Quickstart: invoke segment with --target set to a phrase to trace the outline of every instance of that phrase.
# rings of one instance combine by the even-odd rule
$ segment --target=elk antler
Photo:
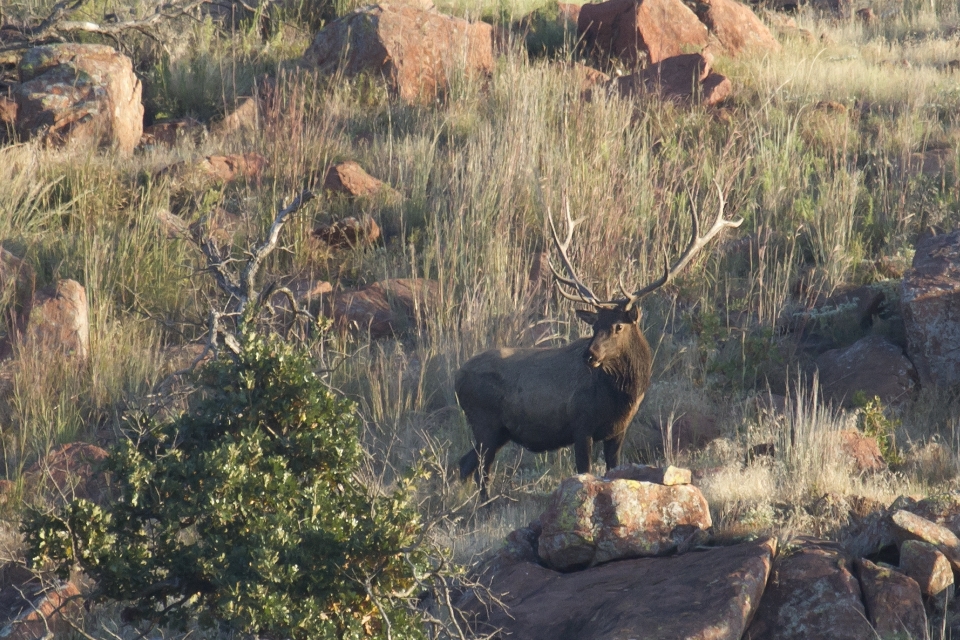
[[[583,217],[573,220],[569,208],[569,203],[565,203],[565,209],[567,224],[567,232],[565,241],[561,243],[553,220],[552,213],[548,206],[548,216],[555,245],[559,254],[559,258],[569,277],[563,276],[554,266],[551,261],[550,266],[554,276],[558,283],[558,292],[564,297],[574,302],[586,303],[597,308],[614,308],[617,304],[612,301],[601,301],[581,280],[576,274],[567,253],[575,228],[584,221]],[[577,295],[570,294],[559,285],[565,285],[575,290]]]
[[[698,238],[699,230],[699,221],[695,212],[691,207],[692,223],[692,235],[690,243],[678,261],[671,267],[667,267],[666,256],[664,260],[664,275],[654,282],[630,294],[621,285],[621,289],[628,299],[625,308],[629,309],[641,299],[650,293],[663,286],[675,277],[709,241],[726,228],[736,228],[742,224],[743,218],[735,220],[725,220],[724,215],[725,201],[720,185],[716,184],[720,204],[717,217],[712,227],[704,236]]]
[[[585,303],[597,308],[615,308],[623,304],[625,310],[629,310],[642,298],[671,281],[709,242],[725,228],[736,228],[742,224],[743,219],[729,220],[724,219],[725,200],[721,188],[717,185],[720,203],[718,215],[713,225],[705,235],[699,237],[699,221],[695,211],[691,207],[692,223],[692,237],[686,249],[677,262],[671,267],[664,255],[664,274],[656,281],[632,293],[628,292],[621,279],[618,286],[625,298],[606,301],[600,300],[577,276],[567,253],[575,229],[585,218],[572,219],[568,203],[566,207],[567,232],[565,241],[560,242],[551,213],[548,207],[548,216],[554,241],[561,262],[569,277],[563,275],[551,264],[551,269],[559,285],[564,285],[575,290],[575,295],[558,286],[558,290],[563,297],[575,302]]]

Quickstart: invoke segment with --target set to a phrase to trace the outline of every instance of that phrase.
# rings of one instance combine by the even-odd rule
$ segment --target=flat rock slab
[[[785,554],[778,562],[753,621],[744,636],[745,640],[811,640],[817,638],[836,640],[875,640],[874,632],[867,620],[859,584],[848,568],[849,560],[838,546],[827,542],[803,539],[797,551]]]
[[[776,545],[772,538],[759,541],[689,553],[675,557],[625,560],[574,573],[561,574],[532,563],[520,563],[507,568],[493,578],[490,591],[502,600],[504,608],[492,609],[488,619],[478,626],[488,630],[500,628],[502,637],[530,640],[628,640],[634,638],[649,640],[739,640],[759,601],[771,567]]]
[[[927,519],[905,510],[897,510],[891,516],[894,533],[900,541],[913,540],[920,540],[934,545],[948,560],[955,571],[960,571],[960,539],[950,530]]]

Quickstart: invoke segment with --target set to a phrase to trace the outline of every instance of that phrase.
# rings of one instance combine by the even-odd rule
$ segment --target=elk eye
[[[618,323],[614,325],[614,331],[615,333],[619,333],[622,331],[623,327],[623,325]]]

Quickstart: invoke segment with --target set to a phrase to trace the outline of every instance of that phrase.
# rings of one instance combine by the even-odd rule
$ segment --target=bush
[[[348,638],[393,636],[411,638],[423,635],[417,616],[405,605],[427,560],[417,549],[422,530],[406,484],[390,496],[377,496],[357,478],[362,453],[359,443],[359,420],[350,401],[335,397],[311,370],[310,358],[282,341],[243,330],[238,354],[225,353],[201,369],[188,412],[163,425],[143,417],[132,420],[141,435],[116,445],[107,462],[119,494],[115,503],[102,507],[80,499],[56,514],[31,513],[23,525],[32,563],[54,567],[65,576],[75,563],[98,582],[98,598],[129,601],[126,620],[184,627],[194,619],[204,626],[221,624],[240,632],[287,638]]]

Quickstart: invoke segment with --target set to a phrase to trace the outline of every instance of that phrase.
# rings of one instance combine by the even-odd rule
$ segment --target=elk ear
[[[585,323],[592,326],[597,322],[598,316],[597,312],[593,311],[577,309],[576,314],[579,319]]]
[[[627,318],[629,322],[634,323],[638,323],[641,316],[641,312],[638,305],[634,304],[625,312]]]

